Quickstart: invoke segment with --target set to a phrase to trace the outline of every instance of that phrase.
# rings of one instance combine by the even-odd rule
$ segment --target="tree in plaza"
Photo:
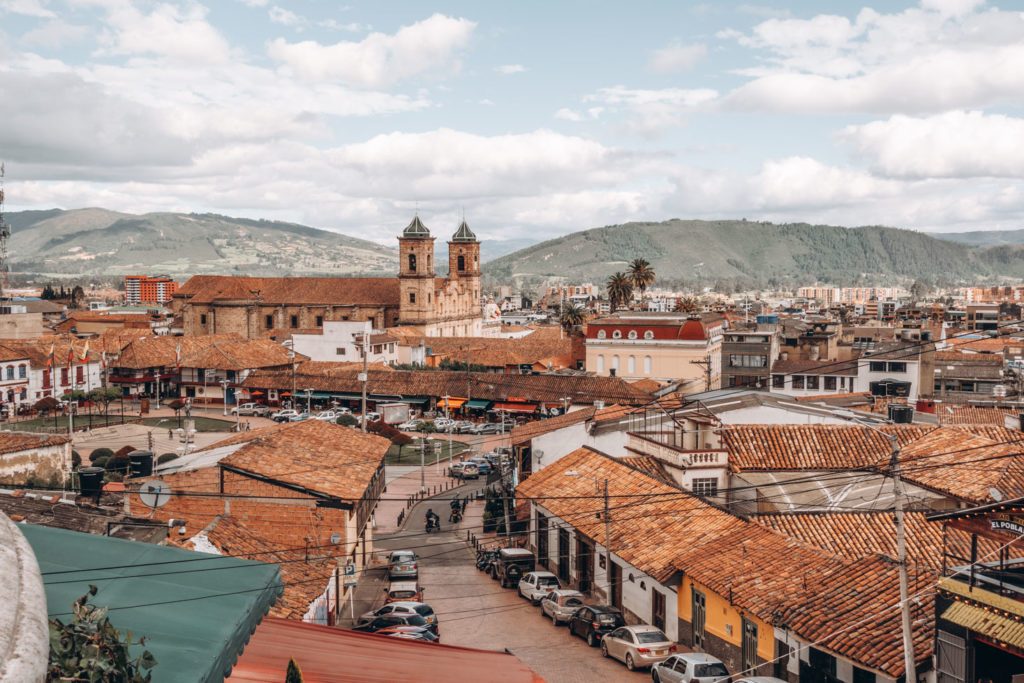
[[[642,258],[636,258],[630,263],[628,275],[633,288],[640,290],[641,296],[641,307],[643,307],[646,290],[655,280],[655,273],[648,261]]]
[[[686,297],[678,300],[676,307],[676,312],[692,314],[697,312],[699,307],[697,300],[693,297]]]
[[[87,397],[90,401],[101,403],[104,408],[104,415],[108,415],[109,404],[122,397],[122,392],[120,388],[114,387],[99,387],[88,392]]]
[[[587,310],[583,307],[570,302],[564,305],[559,315],[559,323],[568,336],[574,328],[585,323],[587,319]]]
[[[613,313],[618,308],[627,304],[632,297],[633,287],[630,277],[622,272],[617,272],[608,278],[606,285],[607,292]]]

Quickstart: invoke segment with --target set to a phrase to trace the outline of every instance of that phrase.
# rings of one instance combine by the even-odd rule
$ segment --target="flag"
[[[181,346],[179,341],[176,347],[176,369],[180,371],[181,363]]]
[[[78,358],[82,362],[86,362],[90,359],[89,342],[87,339],[82,355]]]
[[[55,345],[51,344],[51,348],[47,358],[46,364],[46,368],[48,371],[52,369],[54,362],[54,346]]]

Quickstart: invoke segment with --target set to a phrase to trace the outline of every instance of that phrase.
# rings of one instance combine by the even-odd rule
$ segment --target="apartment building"
[[[152,277],[141,275],[130,275],[125,277],[124,283],[125,287],[125,305],[163,304],[170,301],[179,284],[167,277]]]

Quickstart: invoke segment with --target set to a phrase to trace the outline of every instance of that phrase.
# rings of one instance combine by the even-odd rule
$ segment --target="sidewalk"
[[[385,470],[386,486],[382,499],[378,504],[374,515],[375,523],[375,535],[395,533],[401,529],[398,519],[400,514],[407,510],[407,501],[419,493],[421,487],[420,468],[416,466],[394,466],[388,465]],[[424,497],[429,497],[460,487],[463,482],[446,476],[447,464],[439,468],[430,464],[424,470],[424,484],[427,490]]]

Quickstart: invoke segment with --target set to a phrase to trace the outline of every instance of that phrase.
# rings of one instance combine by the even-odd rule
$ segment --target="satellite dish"
[[[1003,500],[1003,496],[1001,492],[993,487],[988,490],[991,498],[997,502],[1001,502]]]
[[[342,539],[340,533],[335,532],[330,538],[330,540],[331,544],[335,545],[339,544]]]
[[[139,490],[139,497],[142,503],[147,506],[154,509],[163,506],[170,499],[171,489],[167,484],[161,481],[150,481],[142,484]]]

